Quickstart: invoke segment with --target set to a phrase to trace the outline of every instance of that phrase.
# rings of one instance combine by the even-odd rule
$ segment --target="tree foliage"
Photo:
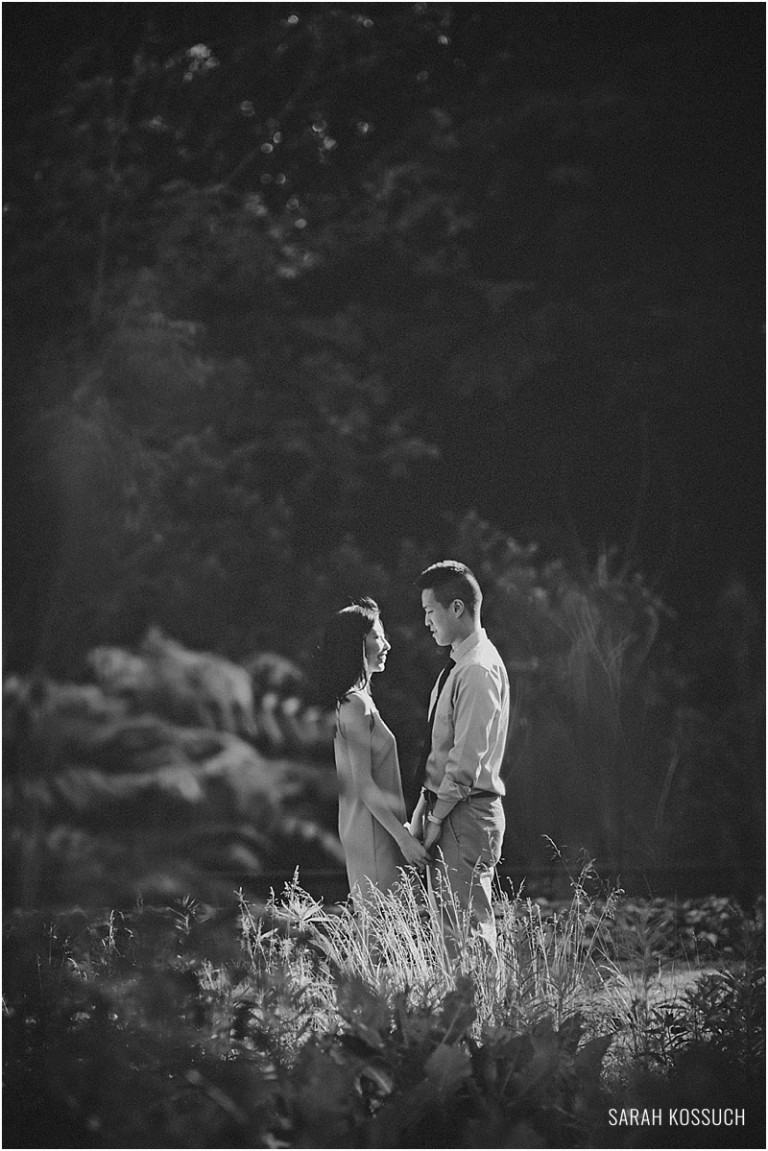
[[[242,657],[264,645],[307,660],[322,616],[350,594],[378,591],[414,654],[393,694],[402,731],[412,741],[429,661],[407,619],[411,575],[450,544],[508,596],[499,634],[511,660],[541,644],[567,662],[592,633],[634,588],[660,589],[677,600],[710,587],[699,573],[716,524],[719,541],[711,580],[750,554],[751,512],[737,496],[755,461],[756,427],[747,417],[758,378],[760,189],[751,167],[757,65],[754,6],[644,20],[562,5],[454,5],[442,4],[42,5],[49,40],[41,53],[27,6],[13,6],[6,18],[8,85],[5,184],[6,413],[9,442],[6,549],[9,665],[79,677],[84,652],[98,642],[134,643],[152,622],[190,645]],[[544,559],[565,561],[564,592],[514,556],[503,561],[465,533],[485,520],[499,526],[498,539],[537,541]],[[598,792],[613,811],[621,807],[611,755],[628,762],[618,743],[602,740],[598,757],[578,752],[596,776],[583,794],[586,811]],[[555,624],[512,608],[521,591],[559,597]],[[610,580],[593,582],[597,555],[619,550]],[[524,698],[550,714],[552,683]],[[720,451],[734,437],[745,445],[737,455]]]

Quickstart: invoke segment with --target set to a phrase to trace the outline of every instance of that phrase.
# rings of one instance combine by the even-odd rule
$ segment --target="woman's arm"
[[[356,793],[374,817],[396,842],[407,862],[416,865],[426,863],[428,856],[422,845],[403,824],[395,813],[395,804],[375,782],[372,775],[371,752],[372,717],[359,697],[353,695],[340,706],[340,722],[341,732],[348,745],[351,768],[351,783]]]

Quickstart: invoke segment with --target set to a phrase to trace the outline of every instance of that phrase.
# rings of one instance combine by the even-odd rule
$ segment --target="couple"
[[[470,912],[474,926],[493,943],[495,937],[491,883],[500,855],[504,829],[502,764],[509,719],[509,685],[504,663],[480,624],[481,590],[471,570],[457,561],[443,561],[427,568],[418,579],[425,621],[439,647],[451,647],[451,657],[433,689],[429,709],[429,735],[415,785],[422,789],[408,824],[395,737],[383,721],[369,692],[372,673],[383,671],[390,646],[383,629],[378,605],[367,599],[339,611],[329,625],[321,651],[321,666],[330,695],[336,700],[337,724],[334,748],[340,787],[339,827],[352,897],[364,898],[369,885],[388,891],[400,880],[398,869],[410,864],[422,872],[438,858],[460,906]]]

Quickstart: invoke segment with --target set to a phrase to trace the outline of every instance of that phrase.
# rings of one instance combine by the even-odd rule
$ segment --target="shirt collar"
[[[451,657],[457,664],[475,647],[486,637],[485,629],[481,628],[478,632],[473,632],[466,638],[457,645],[451,649]]]

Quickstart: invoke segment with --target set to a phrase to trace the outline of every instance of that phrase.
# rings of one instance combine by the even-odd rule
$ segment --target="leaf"
[[[332,1139],[335,1133],[341,1139],[351,1110],[354,1106],[356,1067],[346,1062],[339,1063],[330,1052],[317,1047],[307,1046],[303,1050],[299,1059],[293,1084],[292,1102],[301,1126],[310,1132],[323,1130]],[[331,1142],[325,1145],[338,1145]]]
[[[471,980],[466,977],[460,976],[457,980],[455,990],[447,994],[443,1002],[439,1021],[440,1027],[444,1029],[443,1041],[447,1043],[457,1041],[465,1035],[474,1022],[477,1014],[474,999],[474,986]]]
[[[583,1031],[583,1022],[579,1013],[575,1013],[564,1020],[558,1031],[558,1036],[561,1046],[571,1054],[575,1054]]]
[[[400,998],[396,1005],[396,1012],[397,1026],[406,1044],[416,1046],[427,1043],[432,1033],[434,1023],[432,1015],[422,1014],[408,1009],[408,1005],[404,998]]]
[[[461,1082],[471,1075],[471,1066],[469,1054],[464,1048],[443,1043],[434,1050],[426,1061],[425,1070],[428,1078],[442,1096],[457,1089]]]
[[[600,1074],[603,1059],[609,1048],[614,1036],[608,1035],[598,1037],[586,1043],[577,1053],[574,1060],[574,1067],[581,1078],[597,1079]]]
[[[548,1020],[534,1026],[531,1032],[531,1040],[533,1052],[532,1058],[525,1069],[525,1085],[530,1087],[540,1082],[553,1073],[568,1057],[559,1046],[557,1036]]]
[[[365,1065],[360,1073],[360,1078],[369,1078],[378,1090],[379,1095],[383,1097],[391,1094],[395,1088],[395,1082],[391,1074],[386,1069],[370,1062]]]
[[[384,1045],[384,1038],[391,1028],[391,1016],[385,1002],[380,999],[359,979],[350,978],[342,980],[339,984],[337,994],[337,1007],[340,1014],[353,1030],[354,1034],[375,1049],[381,1049]]]

